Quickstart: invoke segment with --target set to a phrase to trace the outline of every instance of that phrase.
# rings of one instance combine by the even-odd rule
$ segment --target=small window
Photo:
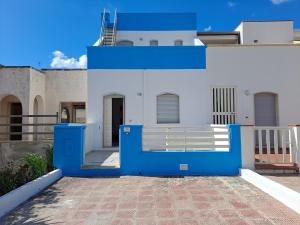
[[[129,40],[122,40],[117,42],[117,46],[133,46],[134,44],[134,42]]]
[[[85,103],[83,102],[64,102],[62,103],[61,104],[61,122],[64,123],[85,123],[86,119],[85,107]]]
[[[162,124],[179,123],[179,97],[178,95],[170,94],[163,94],[158,96],[157,97],[157,122],[158,124]]]
[[[74,115],[75,113],[74,117],[75,121],[73,122],[78,123],[85,123],[85,117],[86,119],[85,110],[85,106],[81,105],[76,106],[78,105],[74,106]]]
[[[158,40],[151,40],[150,42],[150,46],[158,46]]]
[[[175,40],[174,45],[177,46],[182,46],[183,45],[183,41],[181,40]]]

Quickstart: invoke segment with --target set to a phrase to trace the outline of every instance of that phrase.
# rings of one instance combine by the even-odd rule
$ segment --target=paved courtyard
[[[207,225],[228,224],[232,225],[253,224],[300,224],[300,215],[291,210],[245,181],[238,177],[196,177],[174,178],[142,177],[98,178],[75,178],[65,177],[33,199],[24,204],[2,220],[0,224],[62,224],[115,225],[119,224],[128,225],[134,224],[139,225],[169,225],[173,224],[180,225],[190,225],[203,224]]]
[[[266,175],[266,177],[285,186],[291,189],[300,193],[300,174],[274,174],[272,175]]]

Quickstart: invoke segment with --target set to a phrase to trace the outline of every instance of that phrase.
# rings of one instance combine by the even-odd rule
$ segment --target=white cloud
[[[212,30],[212,26],[210,24],[208,27],[204,28],[204,31],[207,32],[211,31]]]
[[[232,1],[228,1],[228,6],[231,7],[235,7],[236,5],[236,3]]]
[[[283,3],[289,2],[292,0],[269,0],[275,5],[279,5]]]
[[[52,53],[53,57],[50,66],[53,68],[86,68],[87,64],[87,56],[85,55],[80,56],[79,59],[67,57],[64,53],[58,50],[57,50]]]

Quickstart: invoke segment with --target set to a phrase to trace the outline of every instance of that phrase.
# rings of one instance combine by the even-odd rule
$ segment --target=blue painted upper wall
[[[206,69],[206,46],[100,46],[87,47],[88,69]]]
[[[117,13],[117,30],[122,31],[186,31],[197,30],[197,13]]]

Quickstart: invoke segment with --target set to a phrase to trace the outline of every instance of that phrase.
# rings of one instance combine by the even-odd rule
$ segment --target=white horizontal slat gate
[[[207,150],[224,151],[229,151],[230,142],[229,139],[229,127],[222,125],[211,125],[213,126],[183,127],[143,127],[143,150],[146,151],[201,151]]]

